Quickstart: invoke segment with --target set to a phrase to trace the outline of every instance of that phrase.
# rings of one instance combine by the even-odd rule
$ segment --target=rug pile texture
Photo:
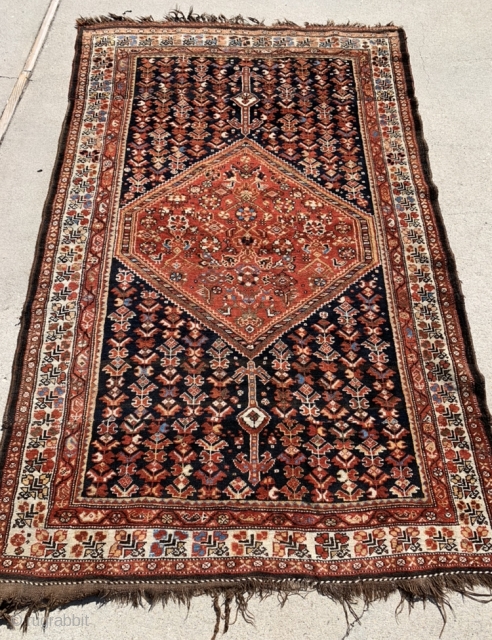
[[[249,596],[315,590],[348,606],[357,596],[370,602],[396,591],[410,601],[427,597],[442,605],[448,592],[492,585],[492,457],[482,379],[476,368],[454,266],[438,210],[417,115],[404,34],[397,27],[263,25],[252,20],[175,14],[160,22],[108,18],[80,20],[68,114],[45,213],[19,343],[2,447],[0,610],[6,620],[16,610],[47,611],[87,596],[150,603],[210,594],[219,623],[236,605],[245,616]]]

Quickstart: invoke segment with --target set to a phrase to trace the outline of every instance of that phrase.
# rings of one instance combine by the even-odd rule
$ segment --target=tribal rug
[[[24,316],[5,427],[0,515],[0,601],[5,619],[15,610],[49,610],[87,596],[151,602],[210,594],[219,623],[235,604],[243,614],[250,596],[315,590],[345,604],[360,596],[368,603],[398,590],[406,599],[429,598],[442,605],[449,590],[465,593],[474,586],[492,585],[492,457],[482,379],[476,368],[457,278],[429,174],[403,31],[394,27],[263,25],[253,20],[174,14],[162,22],[114,18],[80,20],[68,114],[46,210]]]

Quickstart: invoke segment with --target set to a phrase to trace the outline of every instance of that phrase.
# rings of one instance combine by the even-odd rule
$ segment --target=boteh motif
[[[236,578],[284,580],[286,576],[314,581],[384,580],[448,573],[487,574],[491,560],[491,457],[484,408],[453,288],[456,284],[424,174],[399,30],[393,28],[311,27],[118,22],[86,25],[81,31],[78,69],[67,139],[21,340],[23,350],[9,411],[0,507],[2,586],[12,609],[9,581],[81,581],[90,591],[92,582],[160,583],[161,593],[202,581],[241,590]],[[25,601],[33,609],[39,604],[34,594]]]

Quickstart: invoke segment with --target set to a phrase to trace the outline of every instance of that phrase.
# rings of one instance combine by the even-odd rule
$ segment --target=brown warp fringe
[[[224,634],[230,626],[232,611],[235,607],[235,620],[240,614],[246,622],[253,623],[253,618],[248,609],[249,600],[257,595],[261,599],[276,595],[282,607],[291,595],[316,592],[343,606],[347,622],[347,633],[360,619],[353,607],[357,601],[362,601],[365,609],[378,600],[386,600],[394,593],[400,593],[400,601],[394,613],[399,614],[407,602],[410,611],[419,601],[436,605],[446,625],[446,609],[451,607],[448,594],[455,593],[483,603],[492,602],[492,572],[460,572],[446,573],[444,569],[440,574],[405,578],[395,577],[380,578],[363,577],[346,581],[287,578],[275,579],[266,577],[230,578],[202,581],[139,582],[128,583],[102,580],[76,583],[22,583],[0,577],[0,619],[14,629],[13,615],[23,612],[22,630],[27,631],[30,616],[44,613],[44,627],[52,610],[93,598],[103,603],[114,602],[139,606],[173,603],[189,606],[193,597],[210,596],[216,618],[212,640],[216,640],[222,621]],[[70,87],[69,106],[60,139],[56,164],[53,172],[38,239],[27,299],[24,307],[0,451],[0,468],[3,462],[13,424],[16,397],[30,319],[30,308],[34,295],[53,203],[71,119],[81,43],[80,35],[83,28],[111,26],[117,23],[122,26],[207,23],[212,25],[263,27],[263,22],[251,17],[196,14],[192,9],[186,14],[176,8],[158,22],[151,17],[132,18],[113,14],[76,20],[79,31]],[[492,442],[491,419],[486,402],[484,379],[478,369],[454,258],[447,237],[437,199],[437,189],[433,183],[428,160],[428,148],[422,135],[422,123],[418,111],[404,30],[395,27],[399,35],[408,96],[410,101],[421,162],[427,182],[431,202],[447,258],[449,275],[453,283],[456,306],[467,351],[468,363],[475,382],[475,393],[479,402],[487,434]],[[322,24],[304,23],[305,28],[349,26],[361,30],[392,28],[393,23],[368,28],[356,22],[337,26],[332,20]],[[299,28],[291,20],[277,20],[272,28]],[[489,593],[476,593],[476,587],[486,588]],[[353,619],[350,623],[349,612]]]
[[[394,593],[399,593],[401,599],[394,614],[399,614],[407,602],[410,612],[418,602],[429,602],[436,605],[446,625],[446,608],[451,609],[448,593],[453,592],[477,601],[486,603],[492,601],[492,594],[475,593],[474,587],[485,587],[492,591],[492,575],[488,574],[445,574],[406,579],[389,578],[384,581],[357,580],[342,582],[305,579],[288,579],[253,578],[222,580],[190,584],[177,581],[171,583],[137,584],[120,583],[94,584],[87,583],[71,584],[38,584],[6,583],[1,584],[2,601],[0,608],[0,618],[14,629],[13,615],[25,612],[21,629],[27,632],[30,616],[44,613],[43,627],[53,610],[94,597],[102,603],[113,602],[139,607],[147,605],[151,608],[160,603],[164,606],[169,602],[184,604],[189,608],[193,597],[210,596],[216,619],[211,640],[216,640],[223,619],[223,634],[229,629],[232,608],[235,607],[235,618],[240,614],[247,623],[253,623],[254,619],[248,608],[249,601],[256,596],[261,600],[276,594],[282,607],[290,596],[317,592],[343,607],[347,622],[347,631],[360,620],[353,607],[358,602],[363,602],[365,609],[378,600],[386,600]],[[351,623],[349,615],[354,619]]]
[[[401,599],[394,613],[399,616],[406,603],[410,612],[418,602],[430,603],[436,606],[443,619],[443,630],[447,621],[446,609],[452,609],[449,599],[449,593],[456,593],[482,604],[492,602],[492,574],[444,574],[413,578],[389,578],[381,580],[362,579],[343,582],[304,579],[244,578],[191,583],[181,583],[177,580],[169,583],[140,584],[115,582],[106,584],[85,583],[69,584],[0,583],[0,620],[5,621],[10,628],[15,629],[13,616],[22,612],[24,616],[20,629],[27,631],[31,615],[44,614],[43,628],[45,628],[51,612],[59,608],[78,603],[89,598],[97,599],[102,604],[113,602],[137,607],[147,605],[151,608],[160,603],[164,607],[169,601],[189,607],[193,598],[201,596],[210,596],[215,614],[215,624],[211,640],[216,640],[223,619],[223,633],[227,632],[231,623],[232,608],[235,607],[235,621],[239,615],[250,625],[255,620],[248,608],[249,601],[256,596],[261,600],[273,595],[277,596],[280,606],[284,606],[290,596],[317,593],[343,606],[348,632],[360,619],[354,609],[356,602],[363,602],[365,611],[372,604],[380,600],[386,601],[393,593],[399,593]],[[490,593],[476,593],[475,587],[485,587]]]
[[[124,25],[152,25],[157,26],[165,24],[201,24],[205,23],[214,25],[260,27],[265,27],[264,20],[259,20],[253,17],[245,17],[239,15],[228,18],[222,14],[217,15],[205,13],[195,14],[192,7],[186,14],[177,7],[159,20],[155,20],[152,16],[131,17],[110,13],[105,15],[90,17],[79,17],[76,22],[78,27],[104,26]],[[302,26],[288,19],[279,19],[266,28],[285,27],[299,28],[344,27],[360,28],[364,30],[390,27],[394,26],[392,22],[385,25],[379,23],[370,28],[360,23],[347,21],[347,23],[340,25],[329,19],[324,23],[314,23],[304,22]]]

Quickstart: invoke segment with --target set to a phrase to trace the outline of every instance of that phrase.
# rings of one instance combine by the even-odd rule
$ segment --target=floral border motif
[[[486,570],[491,562],[490,502],[492,491],[490,446],[484,427],[458,319],[446,259],[421,162],[405,77],[398,32],[391,29],[372,35],[348,28],[343,34],[329,28],[330,35],[287,30],[264,38],[245,26],[240,34],[209,26],[200,35],[195,28],[143,27],[106,26],[83,31],[78,79],[71,124],[34,301],[23,365],[23,377],[3,477],[0,529],[4,544],[2,567],[10,577],[113,576],[149,579],[153,576],[194,577],[229,574],[305,575],[323,578],[360,575],[417,574],[435,570]],[[434,400],[430,408],[422,401],[420,417],[425,446],[436,456],[432,481],[443,501],[449,487],[454,497],[443,524],[431,510],[426,513],[427,524],[411,524],[414,516],[410,509],[405,524],[372,527],[354,523],[347,531],[316,531],[219,529],[186,531],[169,528],[164,521],[160,529],[99,529],[88,517],[87,528],[78,530],[46,527],[50,504],[51,462],[60,446],[69,455],[77,450],[77,420],[64,426],[67,371],[72,358],[78,381],[69,392],[81,393],[89,364],[80,337],[74,346],[75,322],[87,330],[95,319],[95,291],[99,285],[104,222],[109,215],[116,168],[105,154],[104,140],[117,146],[117,133],[123,117],[126,76],[115,53],[128,47],[209,47],[213,53],[217,48],[302,49],[327,52],[369,52],[371,62],[360,68],[361,78],[372,84],[375,96],[365,95],[364,109],[380,121],[368,131],[380,204],[396,298],[407,302],[406,285],[409,281],[412,317],[399,316],[411,336],[416,388],[425,389]],[[19,474],[28,436],[45,452],[46,464],[25,481]],[[72,406],[83,411],[83,395],[71,395]],[[79,318],[76,309],[85,295],[86,308]],[[56,354],[57,367],[42,368]],[[14,512],[22,514],[20,527],[12,517]],[[79,289],[84,268],[86,291]],[[423,361],[425,377],[417,371]],[[378,147],[385,155],[378,159]]]

